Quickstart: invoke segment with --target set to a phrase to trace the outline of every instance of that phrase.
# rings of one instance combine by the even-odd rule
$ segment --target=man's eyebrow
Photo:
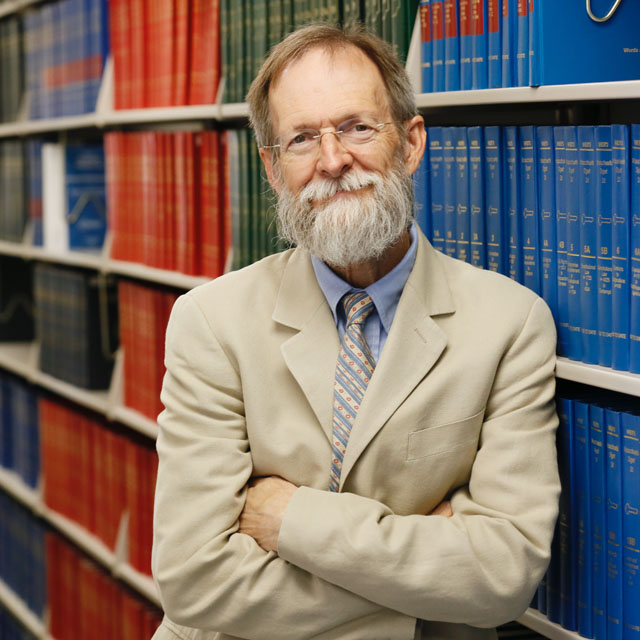
[[[331,119],[335,126],[349,121],[362,119],[371,120],[375,120],[377,116],[374,116],[372,112],[364,111],[366,112],[349,112],[345,115],[343,115]],[[317,123],[313,124],[303,121],[290,128],[290,131],[313,130],[317,130],[318,128]]]

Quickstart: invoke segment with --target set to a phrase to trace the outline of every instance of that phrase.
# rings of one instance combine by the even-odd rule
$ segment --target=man
[[[485,272],[435,252],[411,220],[411,180],[425,149],[425,130],[404,71],[385,44],[365,33],[346,33],[332,27],[310,26],[291,35],[273,50],[248,94],[251,117],[270,184],[277,193],[281,232],[299,246],[191,291],[178,300],[169,323],[160,427],[153,569],[167,617],[154,638],[346,639],[495,639],[494,627],[523,613],[547,565],[559,490],[555,453],[554,365],[555,333],[548,307],[530,291],[497,274]]]

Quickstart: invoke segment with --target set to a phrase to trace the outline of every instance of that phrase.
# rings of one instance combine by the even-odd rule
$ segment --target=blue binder
[[[432,58],[433,90],[437,92],[445,91],[445,54],[444,39],[445,35],[444,30],[444,4],[443,0],[432,0],[431,7],[431,26]]]
[[[568,280],[567,233],[567,199],[566,146],[565,142],[566,136],[566,127],[554,127],[554,155],[556,174],[555,188],[556,192],[556,234],[557,244],[556,253],[557,265],[558,327],[558,340],[557,349],[559,355],[568,356],[569,352],[569,323]]]
[[[444,219],[445,241],[444,248],[446,255],[453,257],[457,257],[457,248],[456,244],[457,230],[457,216],[456,207],[457,203],[456,188],[456,167],[455,144],[455,127],[443,127],[443,134],[444,201]]]
[[[471,0],[471,19],[472,57],[472,89],[486,89],[488,85],[488,25],[487,4],[486,0]]]
[[[516,58],[516,71],[515,86],[529,86],[529,29],[528,6],[528,0],[517,0],[516,37],[516,48],[515,52]]]
[[[457,0],[459,16],[459,49],[460,85],[460,89],[465,90],[473,89],[472,60],[473,53],[472,48],[471,22],[472,0]]]
[[[631,286],[630,315],[630,370],[635,373],[640,373],[640,124],[632,124],[631,129],[631,199],[630,222],[631,247],[630,251],[631,261]]]
[[[515,35],[517,11],[517,4],[518,0],[502,0],[502,17],[501,21],[502,39],[502,52],[501,56],[502,62],[502,87],[509,87],[514,86],[516,77],[515,64]]]
[[[467,135],[465,127],[456,127],[454,131],[455,153],[455,182],[456,204],[456,258],[466,262],[470,262],[470,212],[469,199],[468,154]]]
[[[503,221],[504,213],[504,188],[502,131],[499,126],[487,126],[484,130],[485,176],[486,208],[487,260],[488,269],[500,273],[506,273],[506,240],[505,225]]]
[[[482,127],[475,126],[467,128],[467,134],[469,153],[469,196],[470,218],[470,262],[475,266],[483,268],[487,267],[486,260],[486,241],[485,224],[486,214],[485,210],[484,155],[483,148],[484,144]]]
[[[426,130],[429,149],[429,183],[431,218],[432,235],[431,240],[434,247],[441,252],[445,253],[445,223],[444,200],[444,169],[443,146],[443,127],[430,127]]]
[[[428,173],[429,157],[427,148],[416,171],[413,176],[414,192],[414,216],[417,223],[427,238],[431,238],[431,230]]]
[[[507,0],[488,0],[488,22],[487,26],[488,32],[488,88],[498,88],[502,86],[502,35],[501,31],[502,13],[502,2]]]
[[[420,0],[419,12],[421,27],[421,67],[422,93],[432,92],[434,88],[433,83],[432,51],[431,24],[431,11],[430,0]]]
[[[520,214],[520,191],[519,178],[520,166],[518,150],[519,146],[518,137],[518,128],[514,126],[504,126],[504,146],[506,185],[505,183],[508,239],[508,276],[516,281],[522,283],[522,254]]]
[[[454,0],[444,0],[444,29],[445,27],[444,42],[445,74],[445,91],[451,91],[460,90],[460,36],[458,14],[457,8],[459,4]]]
[[[540,242],[537,182],[536,137],[534,126],[520,126],[519,131],[520,178],[521,197],[520,202],[523,284],[540,295],[541,291],[540,266]]]

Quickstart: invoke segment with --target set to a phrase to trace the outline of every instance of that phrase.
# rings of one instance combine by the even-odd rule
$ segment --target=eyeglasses
[[[310,129],[295,130],[282,136],[276,144],[262,146],[263,149],[278,149],[281,155],[293,158],[309,158],[319,150],[321,142],[323,136],[329,134],[335,135],[346,149],[355,151],[363,145],[373,142],[385,126],[392,124],[391,122],[373,124],[360,119],[352,119],[340,124],[335,131],[328,131],[321,134],[318,130]]]

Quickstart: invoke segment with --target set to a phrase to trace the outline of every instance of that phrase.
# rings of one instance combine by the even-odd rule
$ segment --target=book
[[[456,127],[454,131],[455,155],[455,187],[456,209],[456,258],[466,262],[470,262],[470,215],[469,192],[469,154],[467,138],[467,131],[465,127]]]
[[[488,49],[487,54],[488,67],[487,72],[487,83],[488,88],[498,88],[502,86],[502,35],[501,31],[502,13],[502,2],[506,2],[509,0],[488,0],[486,11],[488,15],[487,26],[488,31],[487,44]]]
[[[541,291],[540,262],[540,231],[539,227],[540,217],[538,203],[537,169],[536,154],[536,134],[534,126],[521,126],[519,130],[520,189],[520,218],[522,249],[522,283],[540,295]]]
[[[487,265],[489,270],[501,273],[506,273],[506,258],[507,254],[506,237],[506,226],[503,219],[504,194],[503,154],[502,131],[499,126],[487,126],[484,130],[485,182],[486,206]]]
[[[501,51],[501,65],[502,87],[509,87],[514,86],[516,76],[515,61],[515,36],[517,9],[517,4],[518,0],[502,0],[501,29],[502,36],[501,40],[502,44]]]
[[[34,337],[34,317],[33,304],[32,267],[30,263],[20,258],[9,256],[0,256],[0,342],[31,341]]]
[[[456,166],[455,127],[444,127],[442,132],[443,140],[443,193],[445,242],[444,245],[445,254],[451,257],[456,257],[457,253],[457,207],[456,180]]]
[[[488,88],[488,21],[487,0],[471,0],[471,15],[470,19],[472,71],[472,89],[484,89]]]
[[[419,165],[413,176],[414,200],[414,219],[427,238],[432,238],[430,214],[431,213],[429,189],[429,157],[428,148],[426,148]]]
[[[458,3],[454,0],[444,0],[443,10],[444,28],[444,89],[447,91],[453,91],[460,90],[461,86],[460,81],[460,38],[458,8]]]
[[[556,237],[557,283],[557,295],[558,301],[556,322],[558,330],[558,342],[557,351],[559,355],[568,355],[569,347],[569,313],[567,235],[567,198],[566,145],[566,127],[554,127],[554,148],[556,207]]]
[[[508,276],[518,282],[522,282],[522,254],[520,212],[521,191],[519,182],[520,174],[520,159],[518,154],[519,142],[518,128],[514,126],[505,126],[504,131],[505,186],[505,210],[507,217],[508,256]]]
[[[472,0],[457,0],[459,19],[459,61],[460,89],[465,90],[469,90],[473,88],[472,64],[474,39],[472,35]]]
[[[516,30],[515,39],[515,71],[514,86],[528,86],[529,82],[529,27],[528,0],[517,0],[516,10],[517,14],[515,25]]]
[[[580,318],[582,338],[582,362],[597,364],[599,357],[598,351],[597,286],[597,226],[595,208],[595,193],[597,178],[596,174],[594,130],[593,126],[577,126],[579,153],[579,207],[580,229]]]
[[[470,263],[481,268],[487,268],[486,249],[486,223],[484,157],[484,141],[483,128],[478,126],[467,128],[469,166],[468,167],[469,190],[470,226]]]
[[[630,297],[630,371],[640,374],[640,124],[633,124],[631,128],[631,156],[630,179],[631,186],[630,235],[631,242],[630,251]]]
[[[419,11],[420,18],[421,34],[421,89],[423,93],[432,92],[433,88],[432,42],[431,31],[431,7],[430,0],[420,0]]]
[[[443,127],[428,127],[427,137],[429,152],[429,186],[432,232],[431,238],[434,248],[445,253],[445,239],[446,235],[445,226],[444,191],[444,152]]]
[[[431,26],[432,48],[433,86],[433,91],[438,92],[446,91],[445,74],[445,45],[444,0],[432,0],[431,5]]]

